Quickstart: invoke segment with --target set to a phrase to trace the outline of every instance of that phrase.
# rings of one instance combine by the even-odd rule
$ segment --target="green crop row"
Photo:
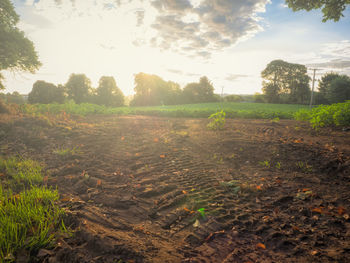
[[[64,104],[37,104],[33,105],[27,104],[21,105],[20,109],[22,113],[31,114],[43,114],[47,113],[54,114],[59,114],[64,112],[68,114],[80,115],[97,114],[137,115],[142,115],[168,117],[179,117],[206,118],[218,111],[225,110],[227,118],[267,119],[272,119],[276,118],[285,119],[292,119],[295,112],[301,109],[308,109],[302,105],[275,104],[253,103],[232,103],[228,102],[224,103],[214,103],[192,104],[184,105],[162,106],[138,107],[127,107],[109,108],[104,106],[86,103],[80,104],[76,104],[73,102],[69,102]]]

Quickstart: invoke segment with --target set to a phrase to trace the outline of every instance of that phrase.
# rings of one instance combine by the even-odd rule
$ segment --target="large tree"
[[[168,82],[164,80],[160,77],[156,75],[152,75],[143,73],[136,74],[134,79],[135,83],[135,95],[131,103],[132,106],[169,105],[174,104],[178,104],[181,92],[180,86],[176,83],[169,81]]]
[[[335,73],[329,73],[322,78],[320,84],[320,93],[322,90],[322,93],[329,103],[338,103],[343,102],[347,100],[350,100],[350,77],[346,75],[339,75]]]
[[[201,77],[198,83],[190,83],[186,85],[183,91],[184,102],[187,103],[196,103],[211,102],[216,100],[214,94],[214,88],[210,80],[205,76],[204,76],[202,77]]]
[[[97,100],[98,104],[101,104],[106,106],[115,107],[123,106],[124,104],[124,96],[122,92],[117,86],[115,79],[112,77],[106,76],[104,76],[100,78],[98,87],[96,90],[97,96]]]
[[[26,39],[24,32],[20,31],[16,26],[19,21],[19,17],[16,13],[14,9],[13,4],[8,0],[1,0],[0,3],[0,71],[4,70],[23,71],[27,71],[34,73],[41,65],[38,59],[38,57],[33,44],[27,37]],[[2,83],[3,77],[0,72],[0,90],[5,88]]]
[[[305,103],[308,98],[310,94],[310,90],[309,85],[310,78],[307,74],[307,69],[304,65],[289,63],[285,61],[281,60],[274,60],[268,64],[266,68],[262,71],[261,75],[263,79],[263,92],[265,95],[268,102],[274,103],[279,102],[279,98],[281,94],[286,94],[288,99],[287,100],[288,103]]]
[[[37,80],[33,85],[32,91],[29,93],[28,98],[28,102],[31,103],[38,103],[47,104],[56,102],[57,103],[63,103],[65,98],[65,96],[64,87],[60,85],[57,87],[56,85],[41,80]]]
[[[294,11],[305,10],[309,11],[315,9],[322,9],[323,15],[323,22],[326,22],[328,20],[339,21],[340,18],[344,16],[343,13],[346,8],[350,3],[350,0],[286,0],[286,2],[290,8]]]
[[[89,102],[90,98],[90,96],[92,93],[91,81],[90,80],[85,74],[71,74],[68,81],[65,86],[68,95],[68,99],[72,99],[77,103]]]

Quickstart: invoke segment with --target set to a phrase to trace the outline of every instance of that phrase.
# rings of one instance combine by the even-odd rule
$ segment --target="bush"
[[[306,110],[301,110],[294,115],[295,119],[300,120],[309,120],[314,129],[317,129],[321,127],[334,126],[350,126],[350,100],[344,103],[340,103],[329,105],[322,105],[314,109],[310,112],[304,111]]]
[[[7,113],[8,113],[8,110],[5,104],[2,100],[1,98],[0,100],[0,114]]]
[[[220,111],[215,113],[209,116],[208,119],[212,119],[212,120],[207,126],[209,129],[214,130],[222,130],[224,127],[226,120],[225,118],[226,114],[223,110]]]

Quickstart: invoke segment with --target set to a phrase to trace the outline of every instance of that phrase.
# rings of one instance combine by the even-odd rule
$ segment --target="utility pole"
[[[313,68],[315,69],[310,69],[313,70],[313,76],[312,89],[310,103],[309,108],[310,106],[310,110],[312,108],[314,93],[314,87],[315,81],[316,71],[319,70],[321,69],[319,69]]]

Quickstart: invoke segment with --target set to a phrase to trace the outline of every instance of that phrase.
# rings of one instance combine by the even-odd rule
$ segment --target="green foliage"
[[[15,90],[12,94],[10,93],[5,94],[1,93],[0,96],[6,103],[11,103],[18,104],[20,105],[25,103],[25,101],[22,95],[21,95],[16,91]]]
[[[212,84],[206,76],[202,76],[204,77],[201,77],[198,83],[191,83],[187,84],[183,90],[183,95],[182,93],[183,101],[186,103],[199,103],[212,102],[216,100],[215,96],[214,95],[214,88]]]
[[[63,103],[65,99],[65,94],[64,87],[62,86],[55,86],[54,84],[39,80],[40,81],[36,81],[33,85],[32,91],[29,93],[28,98],[28,102],[31,103],[40,103],[45,104],[57,102],[58,103]]]
[[[52,245],[58,230],[63,232],[65,229],[62,219],[64,212],[56,203],[59,197],[57,190],[52,190],[48,189],[44,186],[38,186],[34,184],[41,184],[43,180],[41,172],[41,167],[35,162],[31,160],[22,160],[14,158],[4,159],[0,158],[0,171],[2,175],[0,179],[0,262],[14,262],[16,259],[16,253],[21,250],[25,249],[28,253],[32,252],[36,252],[41,248]]]
[[[259,164],[260,165],[264,167],[270,168],[271,166],[270,162],[266,160],[264,161],[260,161]]]
[[[101,105],[104,105],[108,107],[119,107],[124,105],[124,95],[121,90],[117,87],[115,80],[113,77],[104,76],[100,78],[98,88],[96,89],[97,97],[97,103]]]
[[[91,82],[89,78],[84,74],[71,74],[68,81],[65,86],[67,94],[68,94],[68,99],[70,99],[74,100],[78,104],[82,103],[87,102],[90,100],[92,93]]]
[[[337,73],[327,73],[322,77],[320,82],[319,85],[319,90],[321,98],[318,99],[327,104],[330,103],[336,103],[345,102],[346,100],[350,100],[350,78],[346,75],[340,75]]]
[[[8,159],[0,159],[0,172],[6,172],[8,179],[2,184],[9,184],[9,188],[10,187],[15,190],[22,190],[31,186],[42,183],[43,179],[41,172],[42,168],[37,162],[30,160],[18,159],[13,157]]]
[[[264,80],[263,83],[263,92],[267,101],[271,103],[276,103],[280,101],[280,94],[287,94],[287,103],[297,103],[301,104],[306,103],[310,95],[310,89],[309,84],[310,78],[307,74],[307,69],[304,65],[296,64],[289,63],[282,60],[274,60],[268,64],[266,68],[262,71],[261,75]]]
[[[81,151],[79,147],[69,148],[65,148],[61,147],[63,148],[59,148],[53,151],[53,153],[65,158],[71,157],[81,153]]]
[[[311,111],[306,109],[302,109],[294,113],[294,119],[298,120],[299,121],[309,121],[311,118]]]
[[[211,119],[211,121],[207,126],[209,129],[214,130],[221,130],[223,129],[226,122],[225,115],[226,117],[226,113],[222,110],[220,111],[212,114],[207,118],[210,119]]]
[[[138,73],[135,77],[135,95],[133,99],[130,103],[131,106],[146,106],[169,105],[173,105],[179,103],[181,96],[181,91],[180,86],[176,83],[169,81],[167,82],[158,76],[142,73]]]
[[[300,120],[308,120],[315,129],[322,127],[331,126],[350,126],[350,101],[344,103],[340,103],[329,105],[323,105],[315,108],[310,112],[300,111],[295,114],[295,119]]]
[[[8,0],[1,0],[0,3],[0,71],[9,69],[18,71],[22,70],[32,72],[32,73],[42,65],[38,60],[38,57],[34,49],[34,45],[30,40],[25,37],[24,32],[20,31],[16,26],[19,21],[19,17],[16,13],[14,9],[13,4]],[[2,81],[3,77],[0,73],[0,90],[4,88]]]
[[[312,166],[307,163],[307,162],[300,161],[296,163],[296,167],[300,170],[305,173],[311,173],[313,171]]]
[[[348,5],[350,4],[350,0],[295,0],[286,0],[286,2],[290,8],[294,11],[304,10],[309,11],[313,9],[322,9],[323,16],[323,20],[321,21],[325,22],[328,20],[339,21],[340,18],[343,17],[343,13],[347,6]]]
[[[293,114],[301,109],[309,109],[304,105],[278,104],[252,103],[212,103],[192,104],[168,106],[138,107],[127,107],[109,108],[102,105],[98,105],[86,103],[78,104],[74,103],[74,101],[70,101],[64,104],[41,104],[31,105],[29,104],[21,105],[20,109],[22,113],[34,115],[37,114],[60,114],[64,112],[68,114],[80,115],[84,116],[90,114],[107,114],[130,115],[141,115],[167,117],[181,117],[204,118],[208,118],[211,114],[216,113],[218,108],[222,108],[226,114],[226,118],[262,119],[271,119],[275,118],[286,119],[293,119]]]
[[[344,102],[348,100],[350,100],[350,77],[346,75],[341,75],[330,82],[330,89],[327,98],[331,103],[337,103]]]
[[[227,95],[229,96],[225,96],[224,99],[225,102],[242,102],[243,100],[242,96],[238,95]]]
[[[8,113],[8,109],[2,99],[0,97],[0,114],[7,113]]]

